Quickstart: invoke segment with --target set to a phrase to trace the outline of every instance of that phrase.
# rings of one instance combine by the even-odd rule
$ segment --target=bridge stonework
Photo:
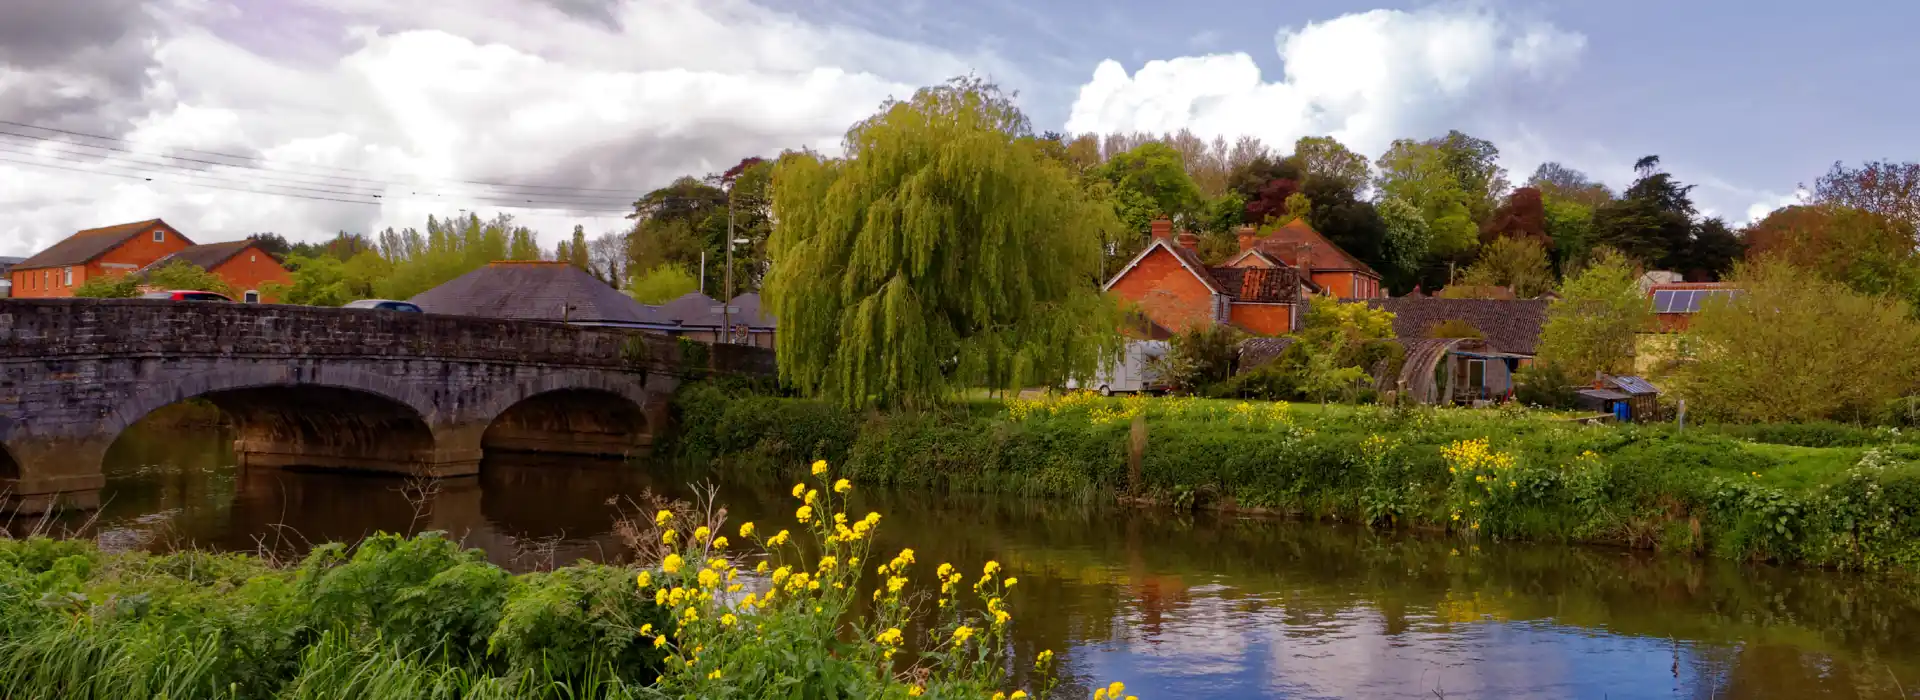
[[[668,418],[668,400],[682,380],[714,374],[768,375],[774,371],[771,352],[751,347],[701,344],[637,331],[547,323],[351,309],[134,300],[0,300],[0,509],[30,512],[59,507],[96,507],[105,482],[101,463],[119,433],[155,410],[190,398],[217,405],[234,427],[236,457],[242,467],[314,467],[437,476],[471,475],[489,450],[570,455],[623,456],[644,453]]]

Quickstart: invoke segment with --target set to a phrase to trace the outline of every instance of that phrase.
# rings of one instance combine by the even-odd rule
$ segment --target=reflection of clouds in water
[[[1691,647],[1674,648],[1669,640],[1620,636],[1541,623],[1514,623],[1486,617],[1471,621],[1430,610],[1412,614],[1397,625],[1376,607],[1361,601],[1287,600],[1236,597],[1232,588],[1210,585],[1188,589],[1179,605],[1162,608],[1160,631],[1128,637],[1109,648],[1085,648],[1079,651],[1094,679],[1123,679],[1145,696],[1165,697],[1522,698],[1689,696],[1715,684]],[[1135,607],[1122,625],[1138,631],[1141,611]]]

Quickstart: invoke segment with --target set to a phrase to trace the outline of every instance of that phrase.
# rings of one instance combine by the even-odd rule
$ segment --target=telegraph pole
[[[731,186],[727,194],[729,210],[727,235],[725,281],[722,301],[723,311],[723,326],[725,330],[725,339],[721,342],[732,343],[733,329],[731,325],[731,308],[734,240],[734,207]]]

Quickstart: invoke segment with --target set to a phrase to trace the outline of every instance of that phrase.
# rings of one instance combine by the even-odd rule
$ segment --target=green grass
[[[683,454],[771,464],[797,464],[821,457],[846,466],[861,481],[895,486],[1092,500],[1125,497],[1184,508],[1256,509],[1314,517],[1455,532],[1463,537],[1604,543],[1837,567],[1919,569],[1920,542],[1920,449],[1896,432],[1833,424],[1738,426],[1586,425],[1569,420],[1580,414],[1511,408],[1479,409],[1266,403],[1229,400],[1057,397],[1010,402],[977,400],[934,411],[851,415],[815,401],[761,397],[696,386],[684,388],[676,402],[685,429],[674,444]],[[1512,464],[1473,483],[1442,452],[1451,445],[1481,440]],[[1139,474],[1129,472],[1129,432],[1136,415],[1149,429]]]

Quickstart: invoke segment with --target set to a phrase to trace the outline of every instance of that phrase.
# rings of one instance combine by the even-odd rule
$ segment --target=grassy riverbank
[[[411,538],[379,534],[354,545],[322,545],[299,562],[277,563],[244,554],[107,552],[81,540],[0,540],[0,694],[10,699],[143,698],[540,698],[985,697],[1014,692],[1006,655],[1013,612],[1003,600],[1017,581],[997,563],[920,567],[912,551],[868,551],[882,515],[849,516],[844,509],[851,484],[818,463],[793,491],[794,515],[783,523],[730,523],[718,504],[653,504],[615,527],[644,566],[580,564],[547,572],[514,575],[435,533]],[[1052,689],[1053,653],[1041,651],[1017,697],[1045,698]]]
[[[684,430],[675,443],[682,454],[781,464],[814,457],[843,461],[856,477],[870,483],[1090,499],[1118,497],[1165,505],[1257,510],[1447,531],[1465,538],[1587,542],[1845,568],[1920,570],[1920,448],[1898,432],[1825,424],[1694,428],[1682,432],[1670,426],[1583,426],[1561,414],[1520,410],[1400,409],[1164,399],[1079,397],[1009,402],[977,401],[935,412],[852,415],[822,403],[695,386],[683,390],[677,402]],[[1143,417],[1148,433],[1137,476],[1129,471],[1130,424]]]

